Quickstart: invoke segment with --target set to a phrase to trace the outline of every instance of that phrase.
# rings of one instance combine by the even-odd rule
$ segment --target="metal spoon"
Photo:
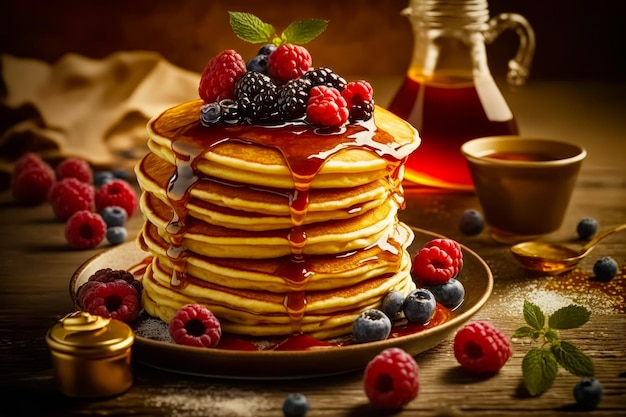
[[[565,272],[571,269],[581,261],[584,257],[588,255],[601,240],[614,233],[621,230],[626,229],[626,223],[610,229],[606,230],[599,234],[588,242],[578,251],[569,248],[565,246],[561,245],[538,241],[532,241],[520,243],[512,246],[510,249],[515,258],[525,267],[531,270],[548,273],[548,274],[555,275]]]

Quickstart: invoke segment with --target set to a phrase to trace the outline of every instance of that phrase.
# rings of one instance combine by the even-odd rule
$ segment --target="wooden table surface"
[[[311,409],[307,416],[366,416],[381,415],[370,407],[362,387],[360,371],[329,377],[280,381],[247,381],[188,376],[161,371],[135,363],[134,386],[121,396],[99,401],[77,400],[64,397],[55,389],[50,357],[44,338],[46,330],[74,308],[67,289],[70,276],[86,260],[107,246],[85,251],[69,250],[64,240],[62,224],[54,220],[50,206],[26,208],[15,205],[6,191],[0,198],[0,416],[280,416],[282,403],[288,392],[302,392],[308,397]],[[606,392],[602,402],[590,415],[605,416],[626,415],[626,324],[625,305],[626,233],[618,233],[610,237],[572,272],[555,278],[532,274],[517,265],[506,246],[494,243],[485,233],[474,237],[462,236],[457,227],[459,216],[466,208],[480,208],[474,194],[410,188],[407,192],[407,208],[402,214],[403,219],[413,225],[456,239],[479,254],[491,268],[495,279],[494,291],[487,303],[471,320],[488,320],[509,336],[523,324],[521,305],[525,298],[549,309],[572,302],[592,310],[591,320],[581,328],[561,332],[563,339],[571,341],[591,357]],[[626,222],[626,123],[623,115],[626,85],[532,81],[516,91],[505,89],[505,95],[518,119],[522,132],[530,135],[567,139],[587,147],[590,156],[585,162],[565,220],[560,230],[546,238],[574,241],[576,224],[582,217],[593,216],[604,229]],[[450,338],[433,349],[416,357],[421,372],[419,397],[396,414],[400,416],[580,415],[575,408],[572,391],[579,378],[560,369],[553,387],[540,397],[528,397],[522,388],[521,360],[531,344],[514,341],[514,355],[500,372],[488,378],[476,378],[462,371],[454,358]],[[590,283],[592,264],[600,256],[613,256],[622,267],[618,276],[608,284]],[[380,80],[379,84],[385,92],[377,101],[384,104],[397,81]],[[142,217],[136,214],[128,224],[131,235],[139,230]]]

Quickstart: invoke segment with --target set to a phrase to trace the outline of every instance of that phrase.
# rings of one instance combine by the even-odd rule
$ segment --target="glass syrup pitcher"
[[[518,52],[509,63],[507,82],[516,86],[523,85],[527,78],[535,47],[535,41],[533,29],[524,17],[513,13],[502,13],[490,19],[487,0],[411,0],[409,6],[403,12],[410,20],[414,37],[414,45],[412,59],[404,81],[388,108],[392,112],[408,121],[417,128],[422,139],[421,145],[409,158],[406,165],[405,178],[412,183],[457,190],[472,190],[473,186],[467,165],[460,151],[461,144],[471,139],[485,136],[518,134],[517,122],[494,80],[488,67],[485,44],[493,42],[503,31],[510,29],[515,31],[520,40]]]

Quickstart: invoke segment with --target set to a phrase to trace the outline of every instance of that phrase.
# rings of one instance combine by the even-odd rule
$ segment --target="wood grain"
[[[280,416],[283,399],[289,392],[303,392],[312,406],[308,416],[373,416],[384,415],[370,407],[363,391],[360,371],[330,377],[295,380],[252,381],[205,378],[164,372],[135,363],[135,380],[132,389],[119,397],[96,401],[64,398],[55,388],[49,353],[44,341],[45,331],[61,317],[73,309],[68,287],[70,277],[78,266],[106,247],[83,251],[68,250],[63,235],[63,224],[54,220],[50,206],[27,208],[15,205],[9,193],[3,192],[0,199],[0,416],[261,416]],[[570,274],[554,278],[531,274],[515,263],[506,246],[495,244],[485,233],[472,237],[460,235],[456,222],[465,208],[479,208],[474,193],[453,193],[408,187],[407,208],[401,215],[404,220],[416,226],[457,239],[482,257],[494,273],[495,287],[491,298],[474,319],[491,321],[508,336],[523,324],[521,303],[524,298],[544,303],[554,300],[553,308],[569,299],[588,306],[593,311],[590,321],[581,328],[561,331],[561,337],[575,344],[592,358],[606,393],[600,405],[590,416],[617,416],[626,414],[626,325],[624,305],[626,250],[626,232],[612,235]],[[420,392],[418,398],[394,416],[493,416],[512,415],[553,416],[581,416],[574,406],[572,390],[579,378],[560,369],[553,387],[541,397],[529,397],[522,386],[521,361],[526,351],[533,345],[528,341],[514,340],[514,355],[497,375],[479,378],[464,372],[453,357],[452,340],[448,339],[435,348],[416,357],[420,367]],[[594,216],[603,228],[626,222],[626,185],[624,167],[607,158],[605,167],[600,162],[583,170],[562,228],[547,239],[568,241],[575,246],[575,225],[582,216]],[[595,258],[612,255],[622,267],[620,275],[611,282],[612,292],[586,285]],[[611,140],[617,135],[625,136],[623,123],[616,121],[596,126],[597,135],[592,147],[624,147]],[[564,108],[559,111],[557,124],[565,120],[582,125],[593,122],[580,113],[571,113]],[[136,234],[141,224],[141,215],[135,215],[128,224],[130,235]],[[593,100],[593,89],[589,87],[587,100]],[[616,101],[602,104],[608,108],[616,105]]]

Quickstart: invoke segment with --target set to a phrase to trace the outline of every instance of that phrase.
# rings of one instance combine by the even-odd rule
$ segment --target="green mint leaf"
[[[593,363],[590,358],[574,345],[566,341],[562,341],[551,346],[551,351],[559,364],[572,374],[583,377],[588,376],[593,376],[595,371]]]
[[[307,19],[293,22],[282,32],[281,37],[284,43],[289,43],[302,45],[311,41],[323,32],[326,28],[328,24],[328,20],[314,19]]]
[[[551,328],[558,329],[571,329],[579,327],[586,323],[589,319],[591,315],[590,311],[584,307],[575,305],[568,305],[570,306],[563,307],[555,311],[549,318],[548,324]]]
[[[528,337],[536,340],[538,336],[538,334],[535,329],[532,328],[527,326],[523,326],[525,327],[518,328],[511,337],[516,338],[523,338]]]
[[[535,396],[542,394],[551,387],[556,377],[558,368],[557,360],[552,352],[544,349],[534,348],[527,352],[522,361],[523,381],[530,395]]]
[[[527,324],[533,328],[537,330],[542,329],[545,324],[545,317],[543,313],[540,308],[536,305],[526,300],[524,301],[523,312],[524,318]]]
[[[264,22],[259,18],[253,14],[242,12],[229,12],[229,19],[230,25],[236,36],[245,41],[253,44],[264,43],[270,43],[276,35],[274,27],[270,24]]]
[[[558,342],[559,336],[556,330],[550,328],[545,332],[544,336],[547,341],[553,344]]]

